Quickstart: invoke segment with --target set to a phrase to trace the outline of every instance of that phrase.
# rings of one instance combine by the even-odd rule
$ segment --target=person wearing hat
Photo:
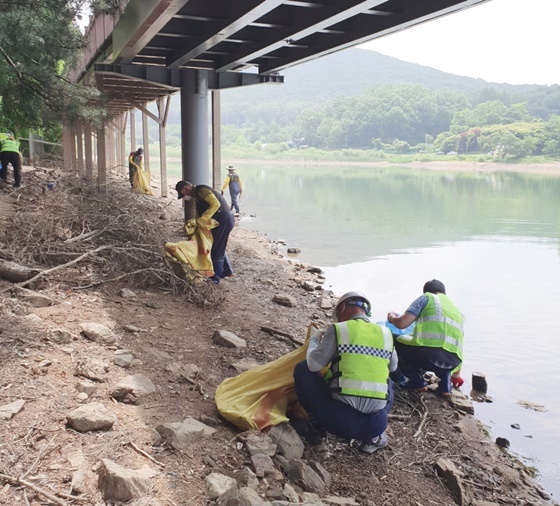
[[[0,141],[0,161],[1,165],[0,174],[0,178],[5,184],[7,180],[8,163],[12,165],[14,173],[14,187],[20,187],[21,183],[21,172],[22,158],[20,152],[20,145],[13,134],[9,133],[8,135],[3,135]]]
[[[299,402],[309,415],[309,423],[303,435],[314,443],[328,432],[343,438],[361,440],[360,451],[370,454],[388,445],[388,440],[385,432],[393,399],[393,388],[389,373],[396,370],[398,364],[391,333],[388,328],[369,322],[371,305],[366,296],[360,292],[350,291],[340,297],[333,312],[333,323],[319,337],[311,337],[305,361],[298,363],[294,370],[295,391]],[[323,377],[320,372],[324,367],[329,367]]]
[[[227,170],[228,170],[228,174],[221,189],[221,195],[223,195],[225,190],[229,185],[229,189],[231,200],[231,206],[230,208],[232,211],[235,207],[235,211],[238,215],[240,213],[239,202],[238,203],[239,197],[243,191],[242,182],[239,176],[235,171],[234,167],[230,165]]]
[[[134,177],[137,171],[143,170],[143,155],[144,151],[142,147],[139,147],[136,151],[132,151],[129,155],[128,161],[129,165],[129,179],[131,187],[134,187]]]
[[[178,193],[178,199],[190,200],[194,198],[198,217],[205,219],[213,219],[218,222],[218,226],[212,229],[213,242],[210,254],[213,265],[214,275],[211,280],[218,285],[220,279],[233,275],[233,272],[226,252],[226,248],[229,236],[235,224],[235,219],[227,203],[220,193],[209,186],[205,185],[194,185],[187,181],[181,180],[176,185],[176,190]]]
[[[399,369],[409,379],[400,388],[418,391],[427,391],[427,385],[423,375],[425,371],[431,371],[439,378],[438,389],[440,396],[447,398],[451,396],[452,386],[460,386],[464,383],[460,375],[460,367],[463,359],[464,317],[446,294],[445,285],[436,278],[424,283],[423,294],[412,302],[403,314],[399,315],[393,311],[388,313],[387,321],[399,329],[403,329],[415,322],[413,334],[396,337],[395,344],[399,359]]]

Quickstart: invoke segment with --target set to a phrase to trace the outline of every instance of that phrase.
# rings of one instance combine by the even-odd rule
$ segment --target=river
[[[348,290],[364,291],[373,303],[373,320],[384,320],[389,309],[401,312],[419,295],[425,280],[436,278],[445,282],[448,294],[466,316],[465,359],[463,373],[466,383],[462,390],[469,394],[472,371],[486,374],[492,403],[475,403],[476,414],[488,428],[492,438],[504,437],[511,441],[511,449],[527,464],[538,469],[538,479],[546,490],[556,498],[560,497],[560,422],[558,350],[555,317],[560,295],[560,177],[516,173],[438,172],[392,167],[379,168],[333,167],[244,166],[239,162],[238,168],[245,190],[241,199],[242,217],[240,226],[266,234],[270,240],[285,240],[287,246],[301,249],[299,260],[321,267],[326,275],[326,288],[339,295]],[[524,402],[532,402],[536,409],[527,408]]]

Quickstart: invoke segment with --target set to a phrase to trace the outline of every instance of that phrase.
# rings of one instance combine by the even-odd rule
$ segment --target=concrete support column
[[[63,126],[63,163],[65,171],[70,171],[72,168],[72,138],[71,129],[67,126]]]
[[[169,107],[169,98],[168,96],[167,99],[162,98],[158,99],[157,103],[159,119],[159,132],[160,154],[160,170],[161,192],[161,197],[167,197],[167,192],[168,188],[167,177],[166,148],[166,133],[165,126],[166,124],[168,107],[165,107],[165,101]]]
[[[142,120],[143,142],[144,155],[143,159],[144,169],[148,171],[150,170],[149,155],[149,145],[148,122],[148,116],[142,111]],[[147,103],[143,105],[147,108]]]
[[[71,170],[76,170],[77,166],[77,158],[76,135],[76,128],[73,126],[69,128],[69,137],[71,157]]]
[[[202,184],[211,185],[211,176],[209,162],[208,108],[208,76],[207,71],[199,70],[183,71],[183,80],[180,94],[181,100],[181,129],[182,151],[182,175],[184,180],[188,180],[194,184]]]
[[[77,168],[80,175],[83,175],[84,171],[84,160],[83,145],[83,141],[82,124],[78,123],[76,126],[77,150]]]
[[[221,187],[221,110],[220,91],[216,90],[212,92],[212,180],[213,178],[212,185],[214,189],[219,190]]]
[[[126,152],[126,136],[125,136],[127,120],[127,114],[122,114],[119,118],[119,163],[121,167],[121,174],[126,178],[128,178],[128,164]]]
[[[107,193],[106,154],[106,133],[105,124],[103,121],[101,127],[97,131],[97,158],[98,180],[98,190],[100,194],[104,195]]]
[[[135,110],[131,108],[130,113],[130,131],[131,147],[130,152],[135,151],[136,151],[136,135],[135,114]]]
[[[85,167],[86,183],[91,186],[93,179],[93,165],[92,142],[92,135],[91,126],[88,122],[84,126],[84,136],[85,158]]]

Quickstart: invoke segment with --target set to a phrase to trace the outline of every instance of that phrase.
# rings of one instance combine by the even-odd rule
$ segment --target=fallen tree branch
[[[4,474],[0,474],[0,479],[7,481],[15,485],[22,485],[27,487],[31,489],[41,495],[47,498],[51,501],[58,505],[62,506],[66,506],[67,502],[60,499],[46,490],[26,480],[19,478],[14,477]]]
[[[140,448],[134,443],[130,441],[127,443],[135,450],[139,453],[158,465],[165,467],[165,464],[159,461]]]
[[[418,437],[422,431],[423,427],[427,420],[427,417],[429,413],[429,411],[422,397],[423,396],[420,396],[420,400],[422,405],[424,408],[424,410],[421,421],[417,430],[413,437],[414,438]]]
[[[34,462],[29,468],[29,469],[20,476],[20,479],[25,479],[30,473],[34,471],[39,462],[47,455],[52,451],[58,447],[58,445],[52,446],[54,447],[49,448],[51,444],[54,440],[56,436],[54,436],[42,450],[39,454]]]
[[[71,261],[64,264],[59,265],[50,269],[43,270],[40,273],[24,282],[19,283],[15,286],[23,287],[34,282],[35,281],[44,276],[63,269],[75,264],[88,257],[96,254],[111,247],[106,245],[99,247],[94,250],[86,252],[79,257]],[[10,288],[4,290],[0,293],[8,292]]]
[[[268,327],[264,326],[262,326],[259,328],[263,331],[273,335],[285,337],[294,344],[298,346],[304,345],[304,341],[301,341],[294,337],[290,334],[286,332]]]

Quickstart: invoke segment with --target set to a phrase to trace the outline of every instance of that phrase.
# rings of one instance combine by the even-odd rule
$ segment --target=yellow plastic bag
[[[153,193],[151,189],[151,171],[140,170],[136,169],[134,173],[133,182],[133,190],[139,193],[148,195],[153,196]]]
[[[267,427],[279,424],[288,421],[286,414],[289,410],[294,409],[296,416],[304,417],[306,415],[302,408],[298,406],[294,386],[293,372],[297,363],[306,359],[306,355],[310,336],[319,331],[316,323],[311,323],[308,328],[306,341],[301,347],[276,360],[249,370],[235,377],[226,379],[218,386],[215,396],[216,405],[221,416],[242,430],[251,429],[263,430]]]
[[[214,275],[213,266],[210,254],[213,242],[213,237],[210,229],[218,225],[217,221],[212,219],[208,220],[201,220],[200,218],[196,220],[189,220],[184,226],[185,233],[190,236],[189,240],[182,241],[175,243],[165,243],[164,247],[165,253],[167,258],[175,261],[170,263],[172,268],[177,275],[181,277],[185,276],[190,280],[194,271],[203,276],[209,277]]]

